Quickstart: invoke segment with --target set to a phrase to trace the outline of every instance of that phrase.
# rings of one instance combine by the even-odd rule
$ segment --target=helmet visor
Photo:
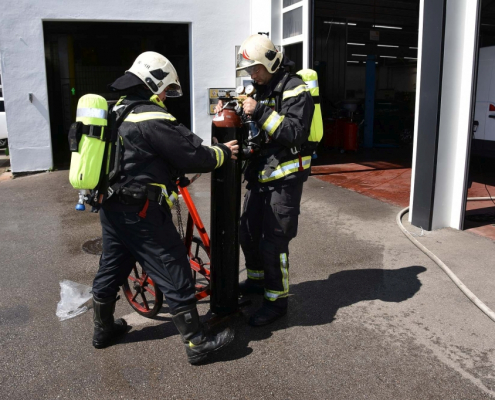
[[[184,94],[183,93],[180,85],[176,84],[169,84],[165,89],[166,96],[171,98],[180,97]]]
[[[251,74],[253,65],[258,64],[260,63],[256,61],[248,59],[245,58],[242,53],[237,54],[236,75],[237,77],[246,76],[250,76]]]

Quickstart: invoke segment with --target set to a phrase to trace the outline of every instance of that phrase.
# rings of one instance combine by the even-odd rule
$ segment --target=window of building
[[[285,8],[302,1],[303,0],[283,0],[283,7]]]
[[[283,37],[284,39],[300,35],[303,33],[303,15],[302,10],[303,12],[302,6],[283,14]]]

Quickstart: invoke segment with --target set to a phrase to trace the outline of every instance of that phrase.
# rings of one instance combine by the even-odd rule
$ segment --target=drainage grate
[[[101,238],[97,238],[86,241],[82,246],[82,250],[87,253],[95,255],[101,255],[102,253],[102,238],[100,237]]]

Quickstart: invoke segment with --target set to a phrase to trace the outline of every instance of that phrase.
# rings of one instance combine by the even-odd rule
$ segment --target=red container
[[[358,151],[358,124],[351,122],[345,122],[344,128],[343,147],[344,151]]]
[[[335,147],[342,148],[343,148],[344,144],[345,131],[345,127],[349,120],[345,118],[341,118],[336,120],[336,134],[337,146]]]
[[[324,134],[323,143],[324,147],[331,148],[339,147],[338,146],[338,139],[336,133],[336,121],[332,119],[329,119],[324,121]]]

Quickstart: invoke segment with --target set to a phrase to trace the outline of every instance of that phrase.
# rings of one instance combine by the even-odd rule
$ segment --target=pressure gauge
[[[250,85],[246,87],[245,91],[246,95],[250,96],[255,95],[253,94],[257,91],[256,90],[253,85]]]

